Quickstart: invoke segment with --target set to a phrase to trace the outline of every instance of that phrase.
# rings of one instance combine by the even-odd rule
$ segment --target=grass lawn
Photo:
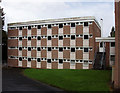
[[[54,69],[56,70],[50,69],[52,70],[46,69],[25,69],[24,71],[24,75],[28,77],[39,81],[42,82],[46,83],[50,85],[55,86],[67,91],[110,91],[109,84],[109,83],[111,79],[111,71],[105,70],[107,71],[103,70],[70,70],[72,69],[67,70],[63,69],[59,70]]]

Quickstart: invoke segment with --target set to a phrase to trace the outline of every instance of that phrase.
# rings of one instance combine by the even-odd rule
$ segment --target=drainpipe
[[[101,17],[101,37],[103,37],[103,19]]]

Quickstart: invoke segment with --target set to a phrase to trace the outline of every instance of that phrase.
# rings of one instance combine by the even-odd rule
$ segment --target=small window
[[[48,47],[48,51],[51,51],[51,47]]]
[[[48,40],[51,40],[51,36],[48,36]]]
[[[28,51],[31,51],[31,47],[28,47]]]
[[[31,37],[28,37],[28,40],[31,40]]]
[[[75,23],[71,23],[71,27],[75,27]]]
[[[79,23],[80,22],[76,22],[77,26]]]
[[[66,47],[63,48],[66,49]]]
[[[19,61],[22,61],[22,57],[21,58],[20,56]]]
[[[20,52],[22,49],[22,47],[19,47]]]
[[[41,62],[40,58],[37,58],[37,62]]]
[[[100,47],[103,47],[103,42],[100,42]]]
[[[59,40],[63,40],[63,36],[59,36]]]
[[[37,40],[41,40],[41,37],[39,36],[38,35]]]
[[[39,47],[38,46],[37,51],[41,51],[41,48]]]
[[[28,61],[31,61],[31,58],[28,58]]]
[[[22,30],[22,27],[19,27],[19,30]]]
[[[75,52],[75,48],[71,48],[71,52]]]
[[[64,37],[67,37],[65,34]]]
[[[61,59],[59,59],[59,63],[63,63],[63,60]]]
[[[75,39],[75,35],[71,35],[71,39],[74,40]]]
[[[66,25],[66,23],[63,24]]]
[[[59,52],[62,52],[63,50],[63,48],[59,48]]]
[[[51,63],[51,59],[47,59],[47,62],[50,63]]]
[[[110,57],[111,61],[115,61],[115,55],[111,55]]]
[[[84,35],[84,39],[88,39],[88,35]]]
[[[84,22],[84,26],[88,26],[88,22]]]
[[[48,25],[48,28],[51,28],[51,25]]]
[[[28,30],[31,30],[31,26],[28,26]]]
[[[59,24],[59,28],[63,28],[63,24]]]
[[[111,42],[111,47],[115,47],[115,42]]]
[[[39,29],[41,29],[41,26],[39,25],[36,27]]]
[[[22,37],[19,37],[20,42],[22,39]]]
[[[84,52],[88,52],[88,48],[84,48]]]

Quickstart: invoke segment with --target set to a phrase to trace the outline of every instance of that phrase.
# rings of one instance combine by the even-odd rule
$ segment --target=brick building
[[[98,49],[99,45],[95,43],[95,38],[97,37],[101,37],[101,29],[99,24],[95,18],[96,17],[78,17],[72,18],[54,19],[48,20],[32,21],[28,22],[12,23],[8,24],[8,65],[14,67],[24,67],[48,69],[90,69],[93,67],[94,57],[95,52]]]

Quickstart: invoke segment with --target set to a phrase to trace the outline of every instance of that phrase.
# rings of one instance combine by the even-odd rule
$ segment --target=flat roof
[[[34,21],[20,22],[12,23],[8,23],[9,28],[10,27],[19,26],[29,25],[33,25],[46,24],[58,23],[69,22],[73,22],[82,21],[80,22],[85,21],[95,21],[95,22],[99,27],[100,28],[101,28],[100,25],[94,16],[87,16],[83,17],[76,17],[66,18],[54,19],[40,20]]]
[[[115,37],[96,37],[96,42],[115,42]]]

